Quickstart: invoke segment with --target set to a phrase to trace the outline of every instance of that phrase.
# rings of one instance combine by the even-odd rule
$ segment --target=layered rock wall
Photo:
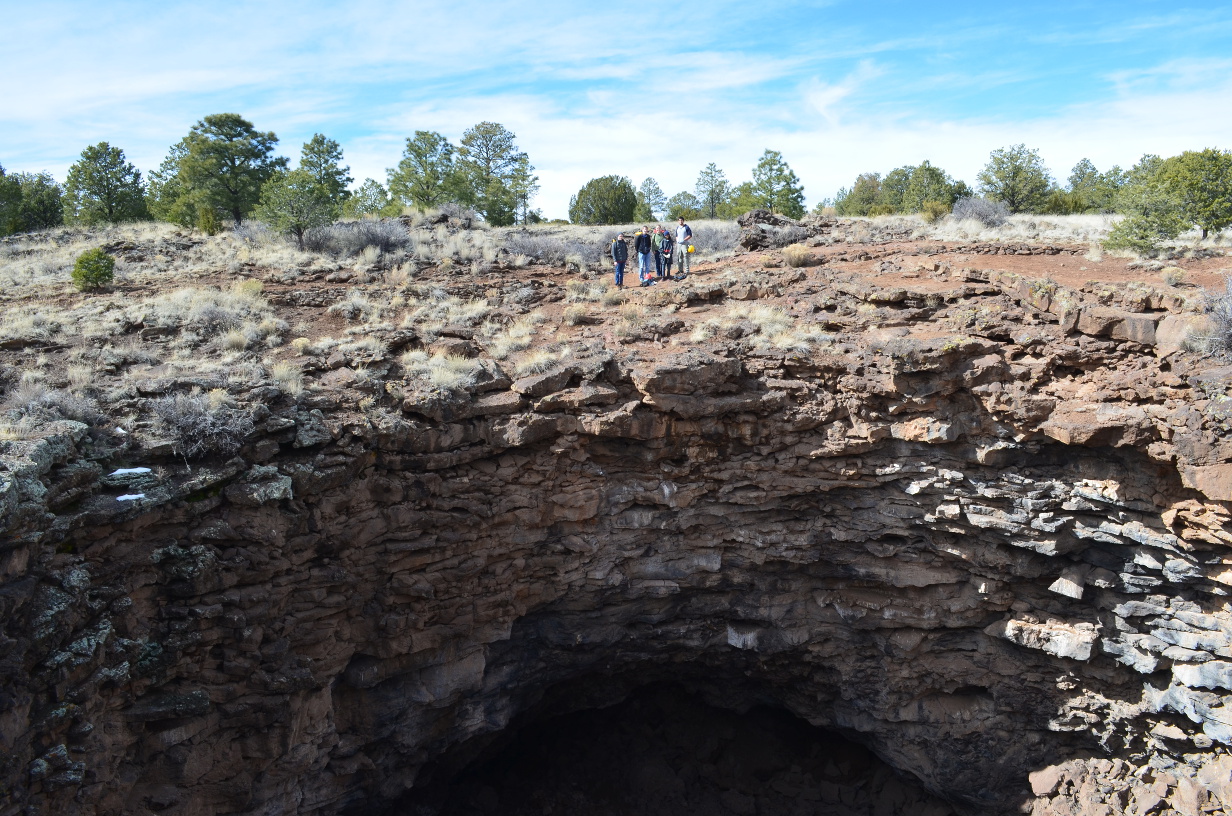
[[[3,497],[8,537],[0,555],[3,687],[0,710],[6,813],[375,813],[401,799],[442,756],[480,744],[561,684],[604,689],[672,679],[732,708],[771,698],[813,723],[855,736],[896,767],[971,813],[1127,811],[1232,803],[1232,717],[1225,708],[1232,682],[1226,421],[1221,400],[1194,396],[1215,373],[1176,372],[1153,336],[1117,334],[1129,311],[1083,327],[1062,298],[1030,305],[1040,293],[1007,280],[1000,288],[964,290],[974,334],[924,330],[842,335],[816,354],[774,351],[733,340],[692,351],[585,346],[553,371],[513,381],[493,362],[470,391],[406,394],[399,409],[358,410],[355,392],[322,390],[297,402],[273,400],[237,458],[186,468],[173,457],[117,465],[116,451],[72,422],[44,429],[39,439],[8,443]],[[913,309],[912,298],[836,283],[829,298]],[[1143,312],[1154,328],[1167,313]]]

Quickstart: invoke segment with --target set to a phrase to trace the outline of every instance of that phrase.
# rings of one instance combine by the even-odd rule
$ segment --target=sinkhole
[[[414,790],[389,812],[393,816],[708,816],[952,816],[956,811],[913,778],[899,773],[865,747],[835,732],[815,727],[778,706],[762,701],[739,711],[710,704],[706,691],[668,682],[641,686],[612,704],[575,711],[576,697],[549,694],[535,710],[516,719],[504,732],[477,745],[464,746],[426,768]]]

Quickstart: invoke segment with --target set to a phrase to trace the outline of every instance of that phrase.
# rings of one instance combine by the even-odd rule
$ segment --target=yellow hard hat
[[[689,253],[693,253],[695,249],[693,245],[691,244],[686,247],[687,248],[686,252]]]

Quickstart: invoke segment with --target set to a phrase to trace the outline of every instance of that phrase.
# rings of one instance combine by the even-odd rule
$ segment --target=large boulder
[[[739,217],[737,222],[741,229],[738,245],[742,251],[757,251],[782,247],[805,240],[809,235],[808,231],[793,219],[762,209],[750,211]]]

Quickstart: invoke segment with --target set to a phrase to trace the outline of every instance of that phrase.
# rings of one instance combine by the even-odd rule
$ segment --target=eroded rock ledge
[[[832,343],[809,353],[776,351],[731,337],[698,350],[587,345],[551,371],[514,381],[492,360],[472,390],[400,394],[400,409],[361,410],[347,386],[269,405],[237,458],[187,468],[168,450],[123,460],[73,422],[42,429],[39,439],[7,443],[0,498],[7,535],[0,555],[3,687],[0,703],[4,813],[373,813],[401,798],[433,758],[499,730],[558,683],[633,676],[682,682],[739,707],[753,688],[815,724],[850,734],[969,813],[1216,812],[1232,800],[1232,621],[1225,601],[1232,578],[1228,507],[1232,486],[1225,411],[1219,369],[1194,370],[1177,337],[1190,317],[1161,299],[1094,303],[1022,281],[976,272],[939,302],[822,276],[804,302],[899,309],[901,331],[837,331]],[[931,318],[947,302],[947,324]]]

